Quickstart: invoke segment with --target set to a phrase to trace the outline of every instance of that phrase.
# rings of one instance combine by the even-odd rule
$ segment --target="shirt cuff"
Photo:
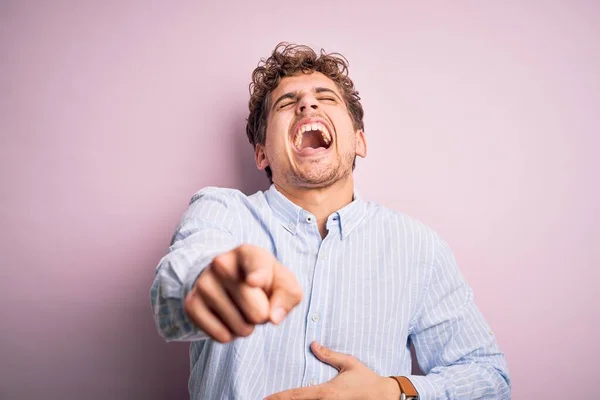
[[[410,375],[405,376],[411,381],[417,391],[419,395],[417,400],[434,400],[439,398],[439,388],[443,386],[443,382],[436,382],[438,379],[438,377],[434,376]]]

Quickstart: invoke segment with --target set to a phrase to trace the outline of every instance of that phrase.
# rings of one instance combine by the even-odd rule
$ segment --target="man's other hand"
[[[311,348],[314,354],[322,361],[338,369],[339,373],[336,377],[324,384],[293,389],[270,395],[264,400],[285,400],[348,399],[396,400],[400,398],[401,393],[398,385],[392,378],[379,376],[364,365],[354,357],[333,351],[313,342]]]
[[[231,251],[215,257],[211,264],[201,273],[184,301],[184,310],[192,322],[213,339],[221,343],[227,343],[238,337],[246,337],[252,333],[256,325],[268,322],[279,324],[292,309],[301,302],[302,290],[294,274],[278,262],[272,254],[263,248],[244,244]]]

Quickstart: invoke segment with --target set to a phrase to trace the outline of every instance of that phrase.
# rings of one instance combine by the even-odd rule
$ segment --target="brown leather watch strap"
[[[416,389],[412,383],[407,377],[403,376],[390,376],[395,380],[396,380],[400,388],[401,394],[404,394],[405,397],[413,397],[417,398],[418,397],[418,393]]]

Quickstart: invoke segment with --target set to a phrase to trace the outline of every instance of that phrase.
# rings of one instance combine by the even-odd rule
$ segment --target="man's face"
[[[295,76],[283,78],[275,90],[271,93],[265,145],[257,145],[255,154],[258,168],[263,170],[270,165],[273,175],[273,182],[280,185],[311,188],[329,186],[351,174],[355,156],[366,157],[366,144],[363,131],[354,129],[351,118],[341,93],[333,81],[321,73],[314,72],[310,74],[301,73]]]

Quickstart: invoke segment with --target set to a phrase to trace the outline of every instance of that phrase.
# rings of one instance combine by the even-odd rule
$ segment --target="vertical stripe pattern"
[[[314,339],[333,350],[352,355],[380,376],[403,375],[410,377],[422,399],[510,399],[510,384],[506,362],[489,327],[474,303],[471,289],[465,282],[447,245],[434,231],[405,215],[365,201],[356,192],[353,202],[329,216],[327,223],[328,234],[323,240],[319,233],[315,216],[286,199],[273,187],[248,197],[237,190],[209,187],[194,195],[175,232],[168,253],[160,260],[151,290],[151,301],[158,331],[167,340],[190,341],[191,368],[189,390],[192,399],[261,399],[270,394],[291,388],[324,383],[337,375],[337,370],[317,359],[308,347]],[[268,324],[258,326],[251,336],[225,344],[214,342],[190,323],[183,311],[182,302],[198,275],[216,255],[230,250],[243,243],[252,244],[269,250],[296,275],[303,289],[303,300],[278,327]],[[411,376],[410,343],[415,345],[418,362],[426,376]]]

